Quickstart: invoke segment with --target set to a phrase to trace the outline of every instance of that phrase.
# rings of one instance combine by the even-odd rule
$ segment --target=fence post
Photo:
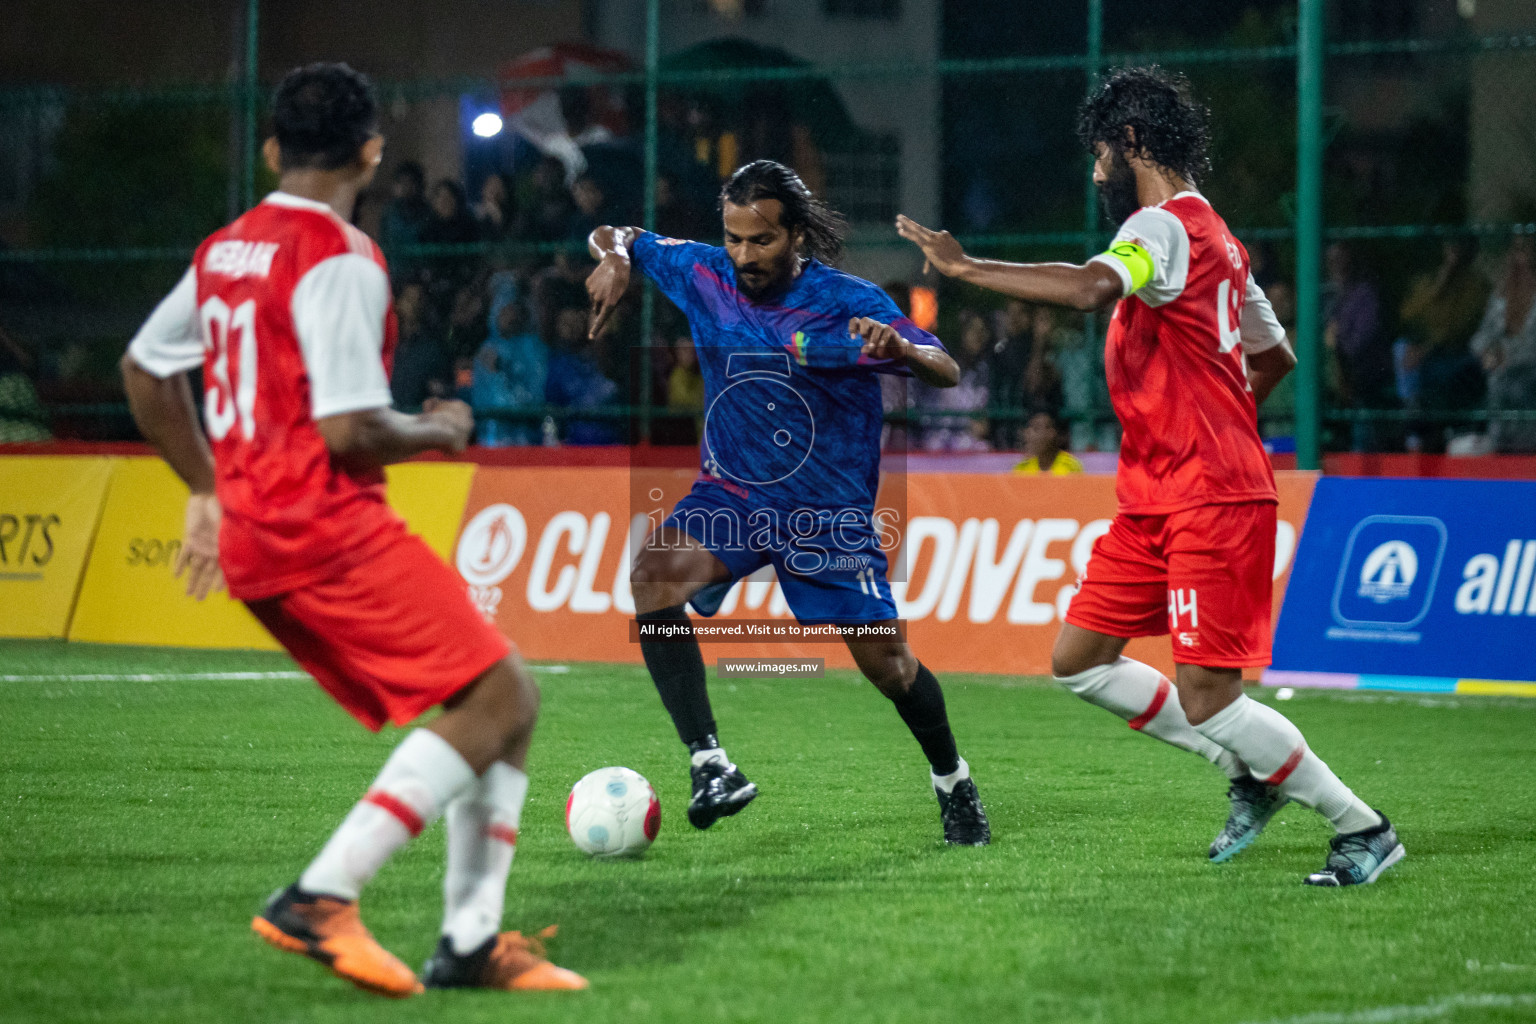
[[[1297,286],[1296,337],[1297,356],[1296,417],[1297,464],[1300,469],[1320,469],[1320,439],[1322,362],[1321,325],[1324,20],[1326,0],[1299,0],[1297,60],[1297,141],[1296,262]]]
[[[658,97],[660,0],[648,0],[645,59],[645,113],[643,225],[647,231],[655,231],[656,205],[655,201],[658,155]],[[648,443],[651,437],[654,352],[650,351],[654,333],[655,307],[655,287],[648,279],[643,281],[639,352],[641,359],[640,373],[641,381],[639,440]]]
[[[255,205],[258,117],[258,36],[260,0],[247,0],[246,21],[246,48],[244,65],[244,159],[242,163],[242,196],[245,210]]]
[[[1098,86],[1102,63],[1103,29],[1103,0],[1088,0],[1087,14],[1086,83],[1085,95],[1091,94]],[[1089,155],[1085,180],[1083,229],[1085,238],[1083,255],[1086,261],[1098,253],[1097,241],[1100,221],[1100,205],[1097,188],[1093,182],[1094,157]],[[1098,333],[1098,312],[1089,310],[1084,316],[1083,326],[1085,342],[1099,352],[1103,347],[1095,344]],[[1091,431],[1097,436],[1099,410],[1095,409]]]

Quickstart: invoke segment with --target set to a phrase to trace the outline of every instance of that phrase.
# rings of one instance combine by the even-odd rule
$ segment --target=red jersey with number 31
[[[138,365],[161,378],[202,365],[204,386],[204,424],[215,458],[217,494],[225,514],[220,535],[220,560],[232,597],[250,601],[283,593],[346,571],[404,530],[403,521],[385,504],[382,472],[349,470],[333,461],[315,422],[330,415],[389,406],[388,370],[397,334],[383,255],[370,239],[323,204],[279,192],[201,244],[189,271],[131,342],[130,351]]]
[[[1117,480],[1118,505],[1124,515],[1159,515],[1203,505],[1278,500],[1273,473],[1258,431],[1256,403],[1247,381],[1243,357],[1280,344],[1285,338],[1263,293],[1250,280],[1247,252],[1203,197],[1186,191],[1159,206],[1143,208],[1128,218],[1116,236],[1115,244],[1130,241],[1142,246],[1153,260],[1153,277],[1132,294],[1130,272],[1112,256],[1095,257],[1119,273],[1128,292],[1116,305],[1107,335],[1105,362],[1111,402],[1123,429]]]

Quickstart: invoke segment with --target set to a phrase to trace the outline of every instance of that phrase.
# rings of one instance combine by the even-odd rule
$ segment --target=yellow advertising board
[[[415,462],[386,467],[387,497],[390,504],[438,555],[451,564],[461,522],[477,467],[472,463]]]
[[[87,569],[69,635],[75,641],[202,647],[277,649],[276,643],[244,606],[220,591],[199,602],[185,595],[185,581],[173,578],[172,571],[181,543],[187,488],[162,460],[150,456],[119,459],[113,473],[95,544]]]
[[[101,457],[0,457],[0,637],[63,638],[66,633],[115,459]]]
[[[200,603],[186,596],[184,583],[171,575],[180,542],[187,489],[157,457],[120,459],[107,498],[93,555],[88,566],[70,634],[71,640],[210,648],[276,649],[277,645],[243,605],[220,591]],[[475,469],[469,464],[421,463],[389,468],[389,501],[433,549],[446,555],[452,548]]]

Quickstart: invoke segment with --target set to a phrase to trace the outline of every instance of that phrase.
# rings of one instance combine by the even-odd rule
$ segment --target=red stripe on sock
[[[1140,715],[1129,721],[1129,727],[1134,730],[1141,730],[1154,719],[1163,707],[1172,690],[1171,684],[1167,678],[1160,678],[1157,690],[1149,707]]]
[[[1307,750],[1306,746],[1303,744],[1294,750],[1278,771],[1264,781],[1269,785],[1274,786],[1280,785],[1292,774],[1303,758]]]
[[[507,825],[493,824],[486,828],[486,835],[490,838],[501,841],[511,846],[515,846],[517,842],[518,830]]]
[[[397,818],[406,828],[413,838],[418,836],[423,831],[424,823],[421,817],[410,806],[387,792],[379,791],[370,791],[362,799],[379,807]]]

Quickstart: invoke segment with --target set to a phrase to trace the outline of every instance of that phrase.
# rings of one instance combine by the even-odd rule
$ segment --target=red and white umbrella
[[[500,69],[502,113],[508,125],[544,153],[561,160],[570,183],[587,167],[580,147],[627,134],[628,127],[622,89],[599,85],[587,86],[588,122],[573,133],[564,116],[557,87],[546,82],[519,87],[518,80],[562,78],[566,87],[581,87],[583,79],[631,70],[632,64],[623,52],[578,43],[560,43],[528,51]]]

